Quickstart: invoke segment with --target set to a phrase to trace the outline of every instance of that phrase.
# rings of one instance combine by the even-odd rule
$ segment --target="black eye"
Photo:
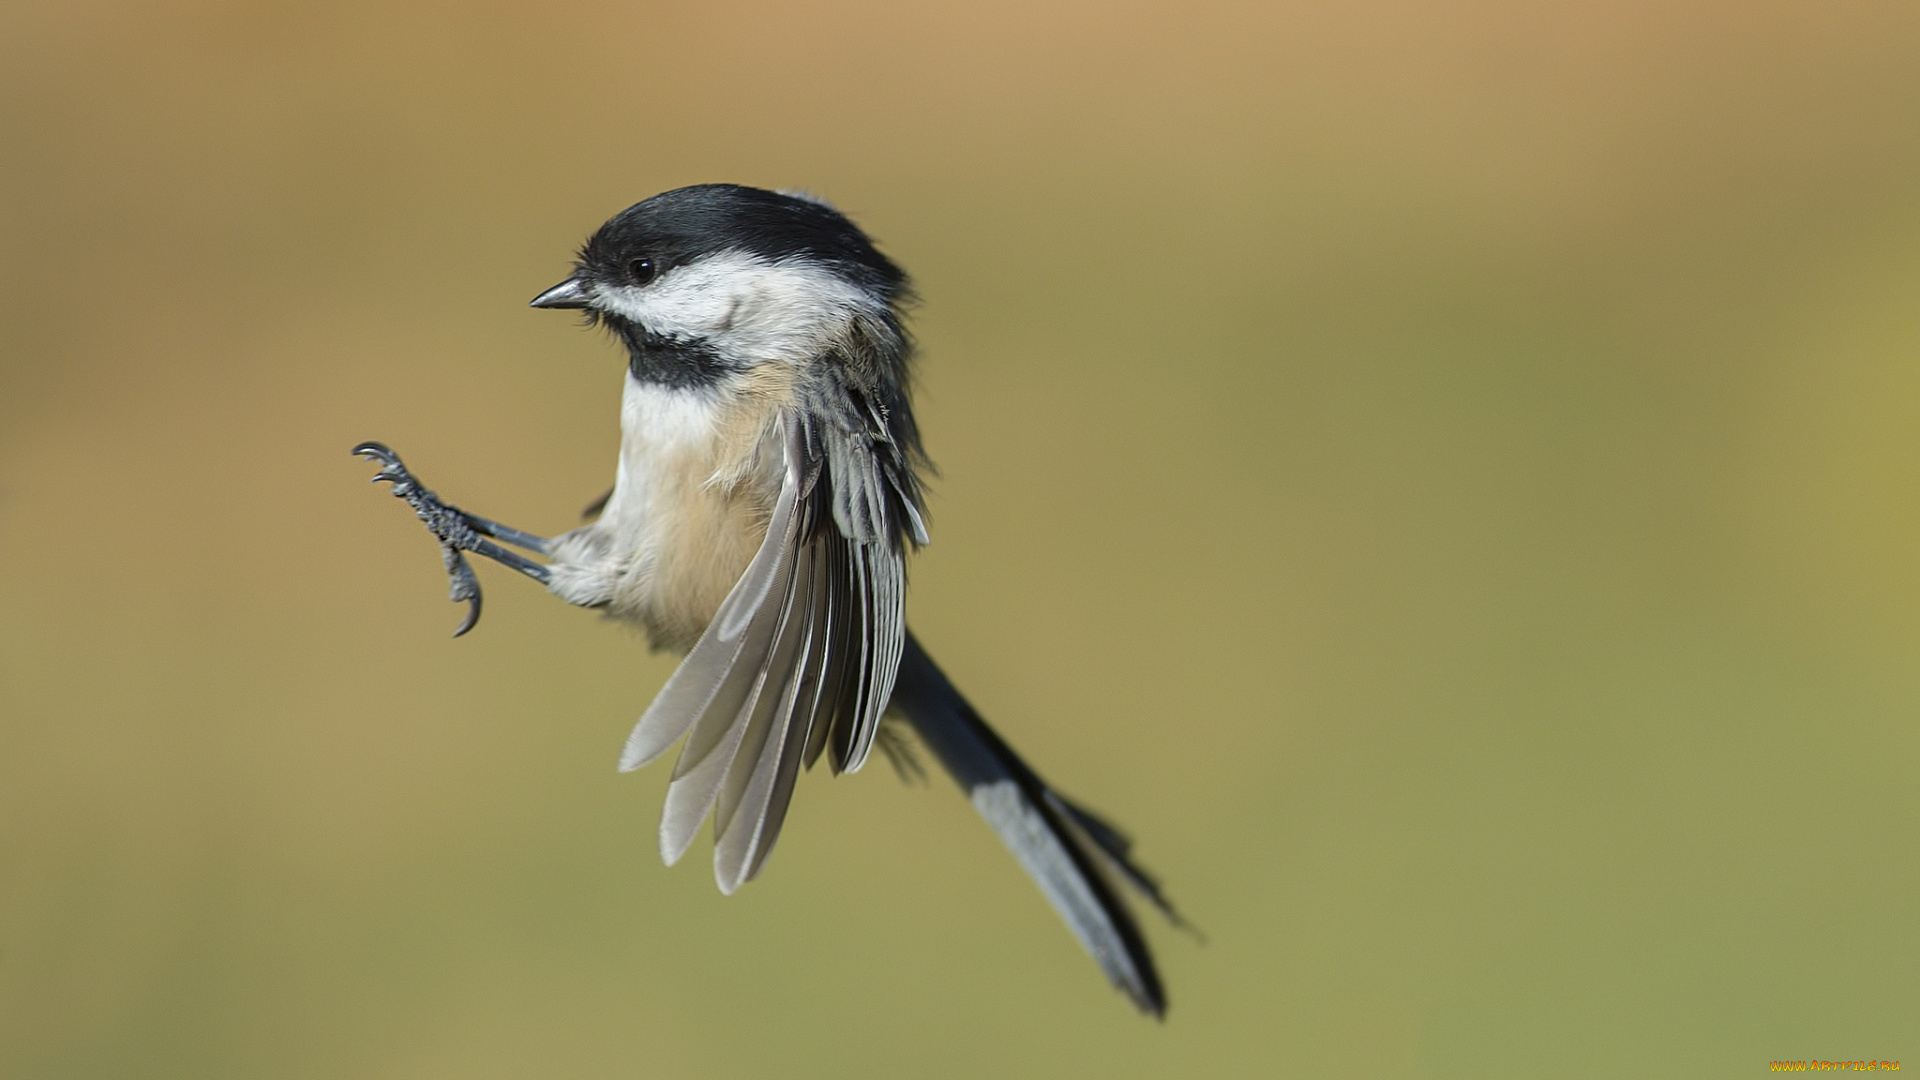
[[[651,282],[657,274],[656,263],[651,259],[644,258],[634,260],[628,264],[628,268],[632,279],[635,285],[643,286]]]

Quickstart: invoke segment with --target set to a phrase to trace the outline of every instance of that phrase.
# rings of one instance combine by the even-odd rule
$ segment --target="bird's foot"
[[[450,600],[469,603],[468,614],[453,636],[462,636],[476,625],[482,610],[482,594],[477,578],[462,551],[477,550],[485,543],[467,522],[465,513],[446,504],[414,477],[395,452],[382,443],[370,441],[354,446],[352,453],[377,463],[382,467],[372,478],[372,482],[389,482],[392,486],[392,494],[408,503],[440,544],[443,563],[450,580]]]

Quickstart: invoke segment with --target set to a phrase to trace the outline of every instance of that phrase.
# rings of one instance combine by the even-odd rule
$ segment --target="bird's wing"
[[[715,812],[716,879],[727,894],[758,872],[779,833],[800,765],[829,750],[835,771],[857,769],[869,754],[895,680],[904,643],[904,538],[922,535],[910,489],[894,483],[885,445],[866,433],[795,415],[785,418],[785,472],[766,538],[705,632],[636,725],[621,759],[621,770],[638,769],[687,735],[668,791],[660,836],[662,857],[673,864],[685,853],[710,809]]]

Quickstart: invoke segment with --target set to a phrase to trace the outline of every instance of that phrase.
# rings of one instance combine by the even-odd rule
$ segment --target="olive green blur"
[[[1296,0],[1290,3],[490,2],[10,2],[0,23],[0,1075],[21,1080],[506,1080],[510,1078],[1485,1078],[1753,1076],[1777,1059],[1920,1060],[1920,6],[1909,0]],[[732,899],[714,890],[707,841],[669,871],[653,845],[669,764],[616,776],[617,747],[672,666],[633,635],[485,566],[486,617],[464,640],[430,538],[347,449],[381,438],[447,499],[536,533],[564,531],[611,482],[623,357],[569,316],[525,308],[606,216],[657,190],[721,179],[830,197],[918,278],[921,424],[940,471],[908,609],[921,636],[987,716],[1057,785],[1124,824],[1206,941],[1147,920],[1172,996],[1164,1025],[1132,1012],[945,778],[906,787],[882,763],[851,777],[806,776],[767,872]]]

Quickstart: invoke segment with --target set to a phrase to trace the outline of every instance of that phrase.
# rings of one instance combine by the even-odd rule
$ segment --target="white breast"
[[[685,650],[695,642],[760,545],[779,489],[784,465],[776,420],[789,400],[777,365],[739,376],[732,383],[709,389],[673,389],[627,377],[622,406],[623,438],[614,491],[597,523],[560,538],[555,544],[552,590],[571,602],[604,606],[610,615],[643,624],[656,647]]]

